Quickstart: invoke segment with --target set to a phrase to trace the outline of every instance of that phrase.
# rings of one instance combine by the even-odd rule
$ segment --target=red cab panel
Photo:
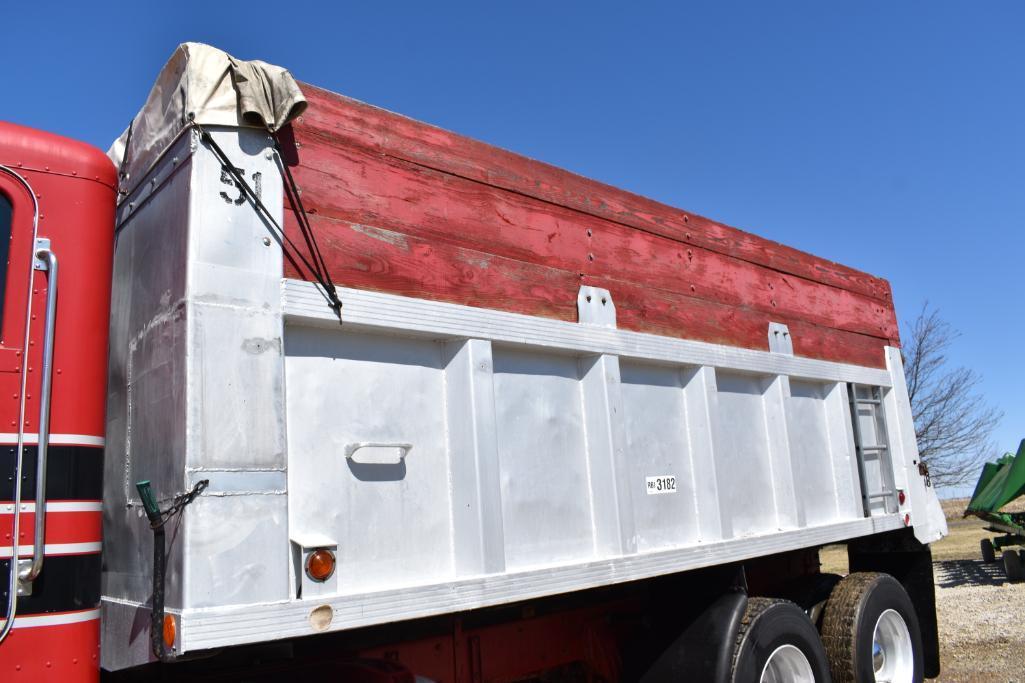
[[[33,552],[33,523],[37,512],[36,489],[41,380],[47,297],[54,275],[34,266],[34,254],[45,239],[57,257],[58,273],[45,497],[46,525],[43,566],[30,595],[18,596],[11,630],[0,646],[0,680],[65,681],[98,681],[101,509],[105,397],[116,181],[115,167],[101,151],[83,143],[14,124],[0,123],[0,281],[0,490],[0,621],[8,615],[11,566],[15,558],[30,558]],[[21,506],[15,505],[17,479],[21,480]],[[18,440],[23,443],[18,473]]]

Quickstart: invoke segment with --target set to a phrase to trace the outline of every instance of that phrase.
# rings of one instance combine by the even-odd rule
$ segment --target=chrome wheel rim
[[[815,683],[815,678],[811,665],[804,653],[796,646],[787,644],[779,647],[771,653],[761,673],[760,683]]]
[[[902,616],[896,610],[888,609],[881,614],[876,623],[873,634],[872,651],[874,678],[877,683],[912,683],[914,675],[914,654],[910,633]]]

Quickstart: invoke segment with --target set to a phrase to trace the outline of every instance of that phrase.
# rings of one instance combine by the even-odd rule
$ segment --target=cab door
[[[116,173],[101,151],[82,143],[32,129],[0,122],[0,331],[0,681],[20,672],[25,681],[99,681],[100,599],[104,411]]]

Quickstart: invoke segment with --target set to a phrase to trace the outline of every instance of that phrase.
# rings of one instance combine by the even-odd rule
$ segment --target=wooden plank
[[[318,136],[332,144],[358,147],[412,162],[426,167],[499,187],[595,216],[786,273],[866,295],[892,307],[892,297],[886,281],[830,261],[569,172],[532,159],[305,84],[303,89],[311,105],[294,129],[301,143]]]
[[[612,291],[617,313],[617,326],[622,329],[743,347],[758,350],[768,350],[767,331],[769,321],[788,324],[796,356],[848,363],[878,368],[885,367],[884,349],[885,339],[833,329],[779,316],[769,317],[762,313],[743,307],[735,307],[616,280],[593,278],[584,278],[583,283]]]
[[[542,316],[569,321],[576,320],[576,295],[579,288],[579,275],[404,234],[370,225],[353,223],[314,215],[311,219],[322,252],[334,282],[351,287]],[[296,244],[303,244],[293,215],[285,211],[285,232]],[[308,273],[299,273],[286,261],[285,276],[311,280]]]
[[[896,338],[898,333],[892,307],[859,293],[785,274],[709,250],[685,244],[491,186],[354,149],[337,147],[318,140],[302,148],[302,164],[295,172],[308,211],[361,224],[367,223],[406,234],[590,276],[609,277],[762,311],[767,314],[884,338]]]
[[[310,217],[333,279],[340,285],[571,321],[577,320],[576,295],[581,283],[607,288],[614,293],[620,328],[755,349],[766,350],[769,315],[741,306],[733,306],[619,280],[589,276],[512,259],[370,225],[314,215]],[[882,339],[774,316],[770,319],[789,324],[797,355],[875,367],[884,367]],[[286,212],[286,230],[293,241],[301,242],[293,214]],[[309,279],[308,274],[298,272],[286,263],[286,276]]]

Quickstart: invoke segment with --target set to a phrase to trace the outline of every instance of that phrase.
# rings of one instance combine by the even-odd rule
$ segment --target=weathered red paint
[[[898,331],[888,284],[883,280],[473,140],[312,87],[304,88],[312,104],[292,132],[298,145],[298,165],[294,171],[334,280],[349,286],[569,320],[576,318],[575,299],[580,283],[610,288],[622,328],[757,349],[767,349],[767,323],[773,321],[790,324],[797,355],[882,367],[884,345],[897,344]]]
[[[298,129],[327,135],[340,145],[359,147],[381,155],[402,159],[455,176],[464,177],[662,235],[780,271],[816,280],[885,300],[889,299],[889,287],[885,281],[838,264],[668,206],[614,187],[582,177],[564,170],[304,83],[302,89],[311,104]]]

